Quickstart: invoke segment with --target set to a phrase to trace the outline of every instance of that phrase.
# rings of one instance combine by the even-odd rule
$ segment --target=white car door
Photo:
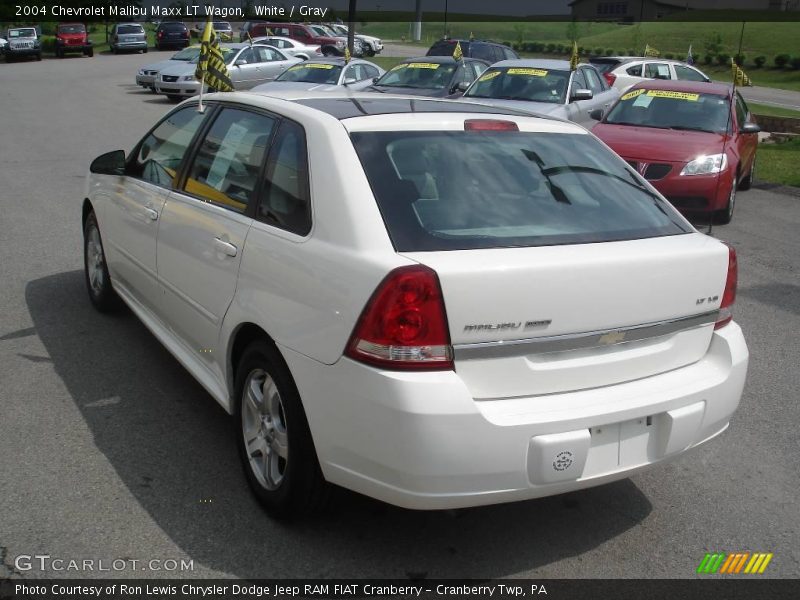
[[[156,242],[162,211],[182,159],[205,116],[194,107],[186,107],[170,114],[162,121],[137,145],[134,156],[130,159],[120,186],[107,204],[102,224],[108,264],[113,278],[124,286],[136,300],[152,309],[156,308],[158,295],[156,260]]]
[[[643,62],[635,62],[631,63],[625,63],[612,71],[616,77],[613,86],[614,87],[622,92],[643,80],[642,74]]]
[[[160,227],[157,252],[159,281],[163,292],[163,310],[172,329],[199,359],[218,374],[225,358],[225,349],[217,347],[219,328],[234,295],[244,243],[252,223],[252,213],[261,184],[260,175],[272,129],[277,125],[273,117],[242,109],[223,107],[219,111],[187,168],[179,191],[173,192],[165,206]]]
[[[293,57],[289,58],[276,49],[264,46],[254,48],[258,55],[260,63],[260,69],[258,75],[260,79],[257,83],[262,83],[273,80],[290,66],[301,61]]]
[[[263,80],[260,74],[261,66],[260,61],[254,47],[243,49],[235,59],[231,68],[229,68],[229,74],[235,89],[240,90],[249,89]]]

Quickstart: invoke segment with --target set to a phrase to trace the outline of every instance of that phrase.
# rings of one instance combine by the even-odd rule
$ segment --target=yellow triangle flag
[[[577,42],[573,40],[573,45],[570,60],[570,70],[572,71],[576,70],[579,62]]]
[[[661,53],[656,49],[654,47],[650,47],[649,45],[650,44],[646,45],[644,55],[647,56],[654,57],[658,57]]]
[[[453,53],[453,58],[457,61],[461,60],[463,58],[463,54],[462,49],[460,45],[460,42],[457,42]]]
[[[743,69],[736,64],[733,58],[731,58],[732,75],[734,86],[753,86],[752,82]]]

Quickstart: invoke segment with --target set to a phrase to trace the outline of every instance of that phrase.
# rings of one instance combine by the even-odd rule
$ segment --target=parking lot
[[[219,577],[427,577],[478,578],[511,577],[691,577],[706,551],[758,551],[775,553],[765,577],[797,577],[800,572],[800,505],[797,501],[798,423],[800,419],[800,275],[800,196],[759,187],[739,194],[732,224],[715,228],[713,234],[736,245],[739,255],[739,293],[734,313],[747,338],[752,358],[744,397],[727,433],[672,463],[614,484],[540,500],[459,511],[417,512],[402,510],[341,490],[327,513],[294,525],[278,524],[265,515],[246,488],[227,415],[130,312],[108,317],[93,311],[84,288],[80,215],[85,171],[94,156],[118,148],[129,149],[173,103],[133,85],[138,67],[170,55],[151,51],[145,55],[77,57],[0,65],[0,177],[2,272],[0,327],[0,578],[15,571],[14,556],[41,554],[67,559],[192,560],[192,569],[183,572],[127,567],[118,571],[86,573],[16,570],[20,576]]]

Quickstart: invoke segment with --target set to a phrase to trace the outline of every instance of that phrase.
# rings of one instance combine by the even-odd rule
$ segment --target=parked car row
[[[262,21],[246,21],[240,29],[239,40],[243,42],[258,38],[278,36],[291,39],[306,45],[319,46],[323,56],[343,56],[347,47],[348,27],[339,24],[305,23],[289,23]],[[353,56],[357,57],[378,55],[383,49],[383,42],[378,38],[357,33],[354,37]]]

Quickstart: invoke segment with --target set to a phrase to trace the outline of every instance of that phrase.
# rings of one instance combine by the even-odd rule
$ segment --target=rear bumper
[[[333,365],[324,365],[287,349],[281,348],[298,385],[324,475],[331,482],[393,504],[414,509],[441,509],[474,506],[549,496],[616,480],[677,456],[724,432],[739,403],[747,371],[748,351],[739,326],[734,322],[714,333],[708,353],[697,363],[652,377],[606,387],[534,397],[475,401],[455,371],[425,373],[381,371],[344,358]]]
[[[141,41],[123,42],[119,42],[112,44],[112,47],[121,50],[142,50],[147,48],[147,43],[146,39]]]

